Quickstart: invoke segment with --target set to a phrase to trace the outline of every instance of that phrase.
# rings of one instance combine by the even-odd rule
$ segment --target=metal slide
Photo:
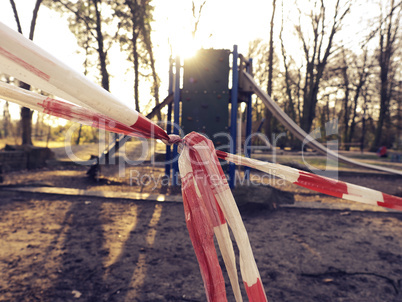
[[[262,90],[249,73],[243,71],[242,74],[245,86],[252,91],[262,100],[265,105],[278,120],[294,135],[301,141],[318,152],[325,155],[330,158],[359,167],[380,171],[402,176],[402,172],[394,169],[358,162],[341,155],[327,148],[308,134],[295,123],[271,98],[264,90]]]

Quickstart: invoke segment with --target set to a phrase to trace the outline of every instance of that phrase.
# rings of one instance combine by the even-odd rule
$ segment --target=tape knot
[[[168,144],[170,145],[180,143],[182,142],[182,140],[179,135],[174,134],[170,134],[169,137]]]

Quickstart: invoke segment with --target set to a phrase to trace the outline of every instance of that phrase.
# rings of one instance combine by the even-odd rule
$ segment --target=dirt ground
[[[113,168],[103,169],[100,182],[93,182],[85,176],[85,167],[65,166],[32,171],[13,172],[6,175],[0,191],[0,301],[206,301],[201,277],[185,224],[182,204],[80,196],[67,196],[11,191],[13,186],[45,186],[79,188],[89,190],[129,191],[140,192],[152,191],[152,184],[146,186],[130,181],[130,177],[119,178]],[[346,210],[334,210],[278,206],[275,210],[249,205],[241,211],[269,301],[402,301],[402,213]],[[401,194],[401,179],[363,176],[348,176],[342,180],[371,187],[392,194]],[[329,197],[290,185],[281,185],[279,189],[295,193],[295,205],[305,202],[318,203],[341,203],[347,208],[348,202]],[[136,167],[141,175],[158,175],[162,168]],[[228,281],[227,283],[228,301],[234,301]]]

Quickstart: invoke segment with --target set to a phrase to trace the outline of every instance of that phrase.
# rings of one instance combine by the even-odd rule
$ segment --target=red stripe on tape
[[[208,300],[212,302],[226,301],[226,292],[224,280],[215,248],[213,236],[214,235],[212,226],[205,205],[197,195],[191,173],[190,173],[181,179],[183,183],[182,188],[183,203],[186,223],[193,246],[199,265]]]
[[[402,198],[382,193],[384,201],[385,202],[378,202],[376,203],[380,206],[386,207],[391,209],[402,210]]]
[[[301,171],[299,171],[299,177],[295,184],[299,185],[312,190],[340,198],[342,198],[343,194],[347,194],[348,192],[347,188],[347,184],[343,182],[323,177],[313,174]]]
[[[226,159],[228,155],[226,152],[218,150],[216,150],[216,153],[217,157],[221,159],[226,160]]]
[[[5,48],[0,47],[0,54],[1,54],[9,59],[13,61],[25,69],[33,73],[39,77],[49,82],[50,76],[45,73],[37,68],[26,62],[20,58],[11,53],[4,49]]]
[[[131,125],[130,127],[143,134],[145,137],[150,138],[154,138],[169,141],[169,137],[167,133],[161,128],[157,125],[147,118],[139,114],[138,119],[135,124]]]
[[[249,287],[245,281],[244,283],[245,287],[248,298],[250,302],[263,302],[267,301],[267,299],[263,288],[260,279],[257,279],[257,281],[254,285],[250,286]]]
[[[194,177],[201,195],[204,200],[204,204],[208,211],[214,227],[224,224],[226,221],[223,213],[213,193],[212,195],[215,182],[219,182],[222,180],[217,177],[215,178],[208,174],[203,167],[203,163],[198,160],[194,153],[190,151],[190,155],[191,165],[194,172]],[[208,188],[211,190],[209,192]]]
[[[43,107],[43,112],[58,117],[70,120],[74,120],[79,121],[85,123],[91,122],[93,127],[107,130],[107,131],[123,133],[127,135],[131,135],[135,134],[135,131],[121,123],[110,118],[108,118],[100,114],[95,113],[85,108],[77,106],[73,104],[67,103],[62,101],[49,98],[46,98],[42,103],[38,103],[39,106]],[[139,134],[138,136],[144,137],[143,135]]]

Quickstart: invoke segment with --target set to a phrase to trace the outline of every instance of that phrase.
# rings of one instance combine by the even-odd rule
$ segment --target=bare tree
[[[268,56],[268,75],[267,92],[272,98],[272,90],[273,68],[274,46],[273,40],[274,42],[274,21],[276,6],[276,0],[272,0],[272,11],[270,25],[269,49]],[[268,108],[265,108],[265,119],[266,117],[265,126],[265,135],[270,136],[272,131],[271,126],[272,113],[270,112]]]
[[[5,139],[6,138],[11,134],[11,119],[9,109],[9,103],[10,102],[6,101],[3,107],[3,122],[2,120],[3,125],[3,129],[2,133]]]
[[[346,144],[350,144],[354,136],[357,120],[357,115],[358,101],[362,94],[364,86],[367,80],[371,73],[371,63],[369,62],[367,49],[364,49],[360,60],[356,59],[357,62],[355,64],[356,75],[354,80],[352,84],[353,84],[354,88],[354,94],[351,106],[352,106],[351,111],[350,127],[345,140]],[[349,150],[348,146],[346,149]],[[365,104],[362,105],[365,107]]]
[[[82,45],[85,51],[84,69],[84,74],[85,76],[88,74],[88,70],[90,65],[89,57],[91,53],[90,41],[90,37],[88,33],[86,35],[84,34]],[[80,124],[79,127],[77,137],[75,143],[77,145],[79,145],[81,140],[82,134],[82,124]]]
[[[151,37],[151,30],[152,14],[153,8],[150,0],[136,1],[138,0],[122,0],[119,4],[114,7],[115,14],[119,19],[121,32],[119,35],[119,40],[121,48],[128,53],[128,59],[133,63],[134,75],[134,97],[136,110],[140,112],[140,93],[139,89],[140,83],[140,77],[145,75],[140,71],[150,69],[153,82],[152,93],[155,100],[155,106],[159,105],[159,94],[160,80],[156,71],[155,62]],[[157,117],[160,118],[160,112]]]
[[[349,65],[346,61],[346,52],[344,48],[342,51],[342,62],[341,73],[343,81],[344,93],[343,108],[343,128],[344,132],[342,137],[343,139],[343,143],[346,144],[347,136],[349,128],[349,96],[351,92],[351,88],[348,70],[349,69]]]
[[[343,92],[342,106],[339,112],[342,142],[345,149],[349,150],[354,134],[356,126],[359,105],[359,101],[362,96],[362,90],[368,78],[373,72],[368,53],[367,47],[364,48],[361,55],[357,55],[352,51],[342,47],[342,49],[338,54],[338,55],[328,67],[325,77],[327,86]],[[361,110],[364,106],[364,104],[360,104]]]
[[[100,4],[103,0],[92,0],[93,6],[94,6],[95,18],[94,22],[95,26],[96,35],[97,49],[99,56],[100,71],[102,78],[102,87],[109,91],[110,87],[109,74],[107,70],[107,52],[104,45],[104,34],[102,30],[102,26],[103,22],[102,20]]]
[[[290,68],[290,64],[287,53],[285,48],[283,36],[284,25],[283,10],[283,0],[282,3],[282,16],[280,34],[281,51],[284,68],[284,74],[285,88],[287,100],[286,111],[292,120],[296,121],[296,111],[294,99],[295,99],[295,93],[297,100],[300,93],[300,72],[297,73],[297,77],[292,76]],[[296,107],[299,109],[299,106]],[[296,93],[293,92],[296,91]]]
[[[101,86],[108,91],[110,90],[110,84],[109,73],[107,69],[108,61],[107,51],[111,44],[111,42],[106,46],[106,40],[113,40],[103,31],[103,25],[111,20],[105,20],[102,15],[102,0],[79,0],[74,2],[58,0],[44,0],[44,4],[53,9],[63,13],[68,13],[72,16],[69,19],[69,27],[72,33],[76,36],[78,44],[85,49],[87,55],[92,54],[91,48],[97,53],[98,66],[100,75]],[[88,65],[88,55],[85,64]]]
[[[21,124],[22,132],[21,136],[23,145],[32,145],[32,119],[33,111],[26,107],[22,107],[20,112],[21,118]],[[33,41],[35,28],[39,10],[42,0],[36,0],[33,12],[30,26],[29,39]],[[23,34],[22,28],[20,22],[18,12],[14,0],[10,0],[10,4],[11,4],[19,33]],[[21,81],[19,85],[22,89],[30,90],[30,85]]]
[[[102,86],[109,91],[109,74],[107,68],[109,63],[108,58],[108,51],[112,44],[118,41],[122,50],[128,53],[128,59],[133,65],[134,78],[133,87],[134,103],[136,111],[140,111],[140,78],[142,75],[141,70],[143,67],[151,69],[151,75],[153,80],[152,93],[155,100],[155,105],[159,105],[159,92],[160,80],[156,71],[155,60],[151,38],[152,7],[149,0],[138,1],[134,0],[105,1],[103,0],[81,0],[74,2],[62,0],[44,0],[48,6],[62,12],[72,13],[73,17],[69,19],[70,25],[70,30],[74,33],[77,38],[79,45],[85,49],[87,55],[86,59],[87,67],[90,65],[88,58],[92,57],[94,51],[97,53],[98,67],[100,73]],[[110,28],[111,18],[115,18],[119,21],[115,33],[111,32]],[[113,12],[113,17],[107,16],[107,12],[102,14],[106,6]]]
[[[253,59],[253,76],[254,78],[260,86],[265,86],[268,78],[267,75],[267,63],[266,59],[268,55],[267,51],[269,46],[265,43],[264,43],[262,39],[257,39],[249,42],[249,46],[247,56]],[[257,97],[255,102],[253,103],[253,107],[252,111],[255,116],[256,121],[261,121],[265,116],[265,106],[262,106]]]
[[[395,74],[393,70],[395,67],[396,62],[393,60],[395,52],[398,46],[397,41],[399,30],[401,16],[402,2],[395,4],[395,0],[391,0],[387,11],[384,12],[385,8],[381,6],[381,15],[379,19],[380,24],[379,29],[379,44],[377,57],[380,69],[379,79],[380,77],[380,108],[379,117],[375,133],[374,140],[370,149],[373,151],[377,150],[380,145],[386,143],[382,137],[383,132],[383,128],[388,117],[389,120],[389,112],[390,102],[392,98],[392,94],[393,78]]]
[[[194,41],[196,34],[197,33],[199,24],[201,19],[202,11],[206,3],[206,0],[205,0],[197,7],[194,0],[193,2],[192,0],[192,12],[194,20],[194,27],[192,31],[192,37]]]
[[[140,12],[140,4],[135,0],[125,0],[125,3],[128,7],[130,12],[131,30],[131,53],[134,70],[134,93],[135,109],[140,112],[139,97],[139,75],[140,57],[139,52],[140,22],[139,18]]]
[[[159,105],[159,94],[160,80],[156,70],[154,53],[153,52],[153,47],[151,37],[151,32],[152,30],[150,22],[152,18],[150,14],[151,11],[150,6],[150,0],[142,1],[141,8],[142,12],[140,16],[140,26],[145,48],[148,54],[149,59],[149,63],[151,70],[153,81],[152,91],[155,101],[155,107]],[[162,120],[160,111],[158,111],[157,116],[158,120]]]
[[[330,56],[333,51],[334,36],[340,29],[342,21],[350,9],[350,3],[348,0],[345,5],[342,5],[340,0],[337,0],[334,8],[334,12],[329,22],[327,21],[328,15],[326,11],[326,7],[323,0],[315,0],[312,4],[310,12],[308,14],[312,31],[311,33],[312,37],[310,41],[307,37],[308,30],[302,27],[301,20],[303,13],[299,8],[300,22],[295,26],[296,32],[302,44],[306,65],[304,73],[304,84],[302,89],[303,93],[303,105],[301,118],[300,122],[301,126],[306,132],[310,132],[312,124],[316,114],[317,98],[322,77]]]

